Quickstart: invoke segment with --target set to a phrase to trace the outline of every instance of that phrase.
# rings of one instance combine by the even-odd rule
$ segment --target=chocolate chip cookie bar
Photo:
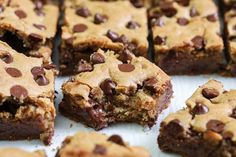
[[[172,96],[172,86],[170,81],[170,77],[155,65],[143,57],[136,57],[128,50],[116,54],[112,51],[105,52],[101,50],[99,50],[90,56],[90,62],[86,62],[85,60],[80,60],[78,68],[79,74],[73,77],[67,82],[63,84],[62,89],[64,97],[58,108],[62,114],[74,120],[85,124],[98,130],[108,126],[110,124],[117,122],[135,122],[142,125],[147,125],[150,127],[154,125],[158,115],[163,109],[167,108]]]
[[[74,73],[78,73],[75,68],[79,63],[80,58],[89,61],[89,56],[100,48],[106,50],[120,51],[126,48],[130,50],[133,53],[138,56],[147,56],[147,51],[148,45],[147,38],[148,34],[146,14],[146,8],[136,8],[128,1],[118,1],[110,2],[96,1],[66,0],[65,3],[65,23],[62,29],[62,38],[60,58],[60,71],[63,75]]]
[[[194,157],[230,157],[236,156],[236,148],[235,144],[236,140],[236,131],[235,127],[236,121],[236,90],[226,91],[223,86],[219,81],[211,80],[204,85],[198,88],[195,92],[186,102],[187,108],[181,110],[175,113],[170,114],[161,124],[160,134],[158,138],[158,143],[161,150],[168,152],[177,153],[183,156]]]
[[[97,156],[102,157],[150,157],[150,156],[149,152],[145,149],[141,147],[138,147],[130,146],[122,140],[124,139],[118,135],[113,135],[109,137],[103,134],[101,134],[93,132],[78,132],[73,136],[67,137],[64,141],[56,156],[57,157],[93,157]]]
[[[162,69],[169,74],[196,74],[213,73],[218,72],[221,68],[225,66],[225,57],[223,51],[224,47],[220,29],[220,23],[218,17],[218,10],[213,0],[206,0],[203,2],[199,2],[199,0],[160,0],[157,6],[150,10],[149,15],[152,28],[154,51],[154,56],[156,64]]]
[[[8,156],[17,157],[47,157],[44,151],[41,151],[29,152],[16,148],[0,148],[0,156],[3,157],[10,157]]]
[[[29,56],[38,57],[43,57],[45,62],[48,63],[51,61],[52,46],[54,37],[56,33],[58,15],[59,15],[58,7],[53,0],[49,1],[43,0],[2,0],[0,3],[0,40],[6,42],[14,49],[18,52],[24,53]]]
[[[227,68],[229,72],[233,75],[236,75],[236,2],[231,0],[232,1],[226,0],[225,1],[225,28],[226,26],[225,32],[227,40],[227,47],[229,54],[229,58],[230,62],[228,67]]]
[[[55,71],[51,64],[45,65],[42,58],[28,57],[21,53],[18,53],[5,43],[0,40],[0,75],[1,73],[0,82],[0,140],[10,140],[33,139],[41,139],[45,144],[49,144],[53,135],[54,131],[55,108],[54,107],[54,79]]]

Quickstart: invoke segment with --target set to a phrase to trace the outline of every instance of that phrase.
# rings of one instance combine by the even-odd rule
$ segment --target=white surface
[[[164,157],[177,156],[175,155],[165,154],[159,150],[156,140],[158,135],[159,125],[161,121],[168,113],[173,112],[185,106],[184,101],[194,92],[198,86],[203,84],[211,78],[216,79],[222,82],[226,89],[236,89],[236,78],[225,78],[218,76],[210,75],[212,76],[178,76],[172,77],[172,82],[173,86],[174,94],[170,107],[164,111],[164,113],[159,116],[158,120],[156,125],[150,129],[144,128],[138,125],[134,124],[118,124],[110,126],[100,131],[109,135],[112,134],[119,134],[128,142],[132,145],[142,146],[148,149],[151,153],[153,157]],[[45,146],[38,140],[30,141],[26,141],[0,142],[0,147],[17,147],[32,151],[38,149],[45,149],[49,157],[54,157],[57,150],[60,146],[62,141],[67,135],[71,135],[78,131],[93,131],[93,129],[88,128],[78,123],[71,121],[57,113],[57,116],[55,126],[55,134],[53,138],[52,145],[50,146]],[[59,93],[56,100],[56,107],[60,101],[62,97],[60,88],[62,83],[68,79],[66,78],[58,78],[56,81],[56,89]]]

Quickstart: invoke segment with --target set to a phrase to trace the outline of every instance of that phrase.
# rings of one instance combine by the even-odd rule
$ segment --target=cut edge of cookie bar
[[[6,140],[41,139],[46,145],[50,144],[52,137],[54,133],[54,122],[56,114],[54,104],[54,85],[56,70],[53,69],[54,67],[50,65],[44,66],[42,58],[38,58],[28,57],[23,54],[18,53],[5,43],[0,41],[0,71],[1,75],[3,75],[0,79],[0,87],[1,85],[0,94],[0,140]]]
[[[47,157],[46,153],[44,153],[46,152],[42,150],[38,150],[33,152],[29,152],[18,148],[8,147],[6,148],[0,148],[0,151],[1,157],[8,157],[9,155],[13,156],[24,157]]]
[[[89,59],[90,54],[99,49],[116,51],[120,51],[126,48],[130,49],[132,52],[138,56],[148,57],[148,43],[147,39],[148,35],[148,31],[146,13],[146,8],[136,8],[131,5],[129,1],[115,1],[111,2],[93,1],[88,1],[68,0],[65,4],[65,18],[64,25],[62,28],[62,40],[60,48],[60,72],[62,75],[75,74],[74,68],[78,63],[80,59]],[[127,8],[131,11],[127,12],[122,12],[118,15],[113,13],[125,9],[123,8]],[[103,8],[101,9],[95,9],[97,8]]]
[[[150,153],[145,149],[142,147],[135,146],[131,146],[123,140],[121,136],[114,134],[116,135],[107,136],[107,135],[94,132],[77,132],[75,135],[67,137],[66,138],[63,142],[61,147],[58,151],[56,155],[56,157],[66,157],[68,153],[69,154],[74,154],[71,156],[78,156],[82,157],[93,156],[110,156],[114,157],[118,156],[131,157],[150,157]]]
[[[10,1],[3,1],[1,5],[0,20],[0,40],[5,42],[9,44],[12,48],[19,52],[23,53],[29,56],[38,57],[42,57],[46,63],[51,63],[51,58],[53,43],[54,38],[56,34],[56,31],[59,14],[59,9],[58,2],[54,1],[55,0],[50,1],[32,0],[23,0],[21,1],[14,0]]]
[[[168,107],[173,92],[170,77],[154,64],[143,57],[136,57],[128,51],[125,51],[119,54],[112,51],[105,52],[101,50],[90,56],[90,64],[83,60],[81,60],[79,68],[81,73],[73,77],[67,82],[63,84],[62,89],[64,97],[59,106],[59,111],[64,115],[74,120],[85,124],[98,130],[108,126],[110,124],[117,122],[135,122],[139,124],[151,127],[155,124],[157,118],[161,111]]]
[[[203,74],[220,72],[225,66],[226,62],[225,58],[223,41],[221,37],[220,24],[218,18],[218,14],[216,6],[212,0],[208,0],[204,3],[212,8],[206,8],[207,11],[202,13],[197,11],[202,10],[204,4],[198,3],[197,0],[189,1],[171,1],[165,0],[158,3],[160,4],[149,10],[149,19],[152,29],[154,56],[155,63],[167,73],[172,75],[191,74],[189,75]]]
[[[186,102],[187,106],[188,107],[171,114],[165,118],[161,124],[160,133],[158,137],[158,142],[160,149],[166,152],[175,153],[179,154],[183,156],[194,157],[206,157],[208,156],[221,157],[236,156],[235,148],[236,150],[235,142],[236,138],[235,133],[235,126],[234,126],[236,122],[235,118],[236,96],[236,90],[232,90],[228,91],[224,90],[223,85],[219,82],[215,80],[210,80],[204,85],[199,87],[190,98]]]

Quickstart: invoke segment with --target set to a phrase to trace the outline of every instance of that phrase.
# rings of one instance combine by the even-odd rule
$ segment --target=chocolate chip
[[[157,90],[157,86],[158,80],[155,78],[157,77],[154,77],[150,78],[144,81],[144,86],[146,89],[151,91],[152,92],[157,92],[158,88]]]
[[[100,87],[102,90],[106,95],[110,95],[115,94],[115,88],[117,84],[110,79],[106,79],[101,83]]]
[[[34,1],[35,7],[35,9],[40,10],[44,9],[43,8],[43,2],[40,0],[36,0]]]
[[[110,136],[107,140],[108,141],[110,141],[119,145],[124,146],[125,146],[125,144],[122,138],[118,135],[114,135]]]
[[[119,64],[118,67],[121,72],[132,72],[135,68],[135,66],[131,64]]]
[[[44,68],[48,70],[55,69],[56,67],[56,65],[51,63],[52,64],[47,64],[43,65],[43,69]]]
[[[124,63],[127,63],[132,60],[132,56],[130,51],[127,49],[123,50],[125,51],[120,52],[118,59]]]
[[[195,7],[192,7],[190,10],[190,16],[193,17],[200,15],[199,14]]]
[[[37,67],[33,67],[31,70],[31,72],[33,75],[35,77],[39,75],[44,75],[45,73],[45,72],[43,67],[35,66]]]
[[[106,22],[108,19],[109,18],[105,15],[101,15],[103,14],[96,13],[94,17],[94,23],[96,24],[100,24]]]
[[[236,109],[235,107],[232,111],[232,114],[229,116],[236,119]]]
[[[157,18],[159,19],[153,19],[151,22],[152,26],[157,26],[161,27],[164,26],[164,22],[162,18]]]
[[[178,18],[177,21],[178,24],[182,26],[184,26],[188,24],[189,22],[189,20],[185,18]]]
[[[204,38],[200,36],[196,36],[191,40],[195,49],[200,50],[204,48],[205,44]]]
[[[94,149],[93,152],[94,154],[101,155],[105,155],[107,152],[106,148],[104,146],[97,144]]]
[[[85,24],[77,24],[73,26],[73,32],[80,32],[78,33],[86,31],[88,28]]]
[[[91,15],[91,13],[89,9],[85,7],[81,7],[83,8],[80,8],[76,10],[76,14],[80,16],[85,17],[85,18]]]
[[[117,42],[120,42],[124,44],[128,44],[129,43],[129,39],[124,35],[122,35],[118,38]]]
[[[119,35],[117,33],[110,30],[108,30],[106,36],[107,34],[107,37],[113,41],[114,42],[115,42],[119,39]]]
[[[223,138],[226,139],[232,139],[234,135],[233,134],[232,132],[228,131],[227,131],[223,133]]]
[[[1,14],[4,10],[4,8],[2,4],[0,4],[0,12]]]
[[[185,7],[189,5],[190,0],[175,0],[177,3],[183,6],[185,6]]]
[[[136,8],[140,8],[144,7],[144,3],[143,0],[130,0],[130,1]]]
[[[216,14],[212,14],[210,15],[209,15],[206,17],[208,21],[212,22],[216,22],[217,20],[218,19]]]
[[[203,103],[197,102],[193,109],[192,108],[191,114],[194,115],[199,115],[207,113],[209,110],[209,108],[205,105]]]
[[[46,75],[41,74],[39,76],[38,74],[35,78],[36,83],[40,86],[48,85],[49,84],[49,80],[44,76]]]
[[[27,15],[24,11],[19,9],[20,10],[16,10],[15,12],[15,15],[18,16],[19,19],[22,19],[27,17]]]
[[[14,87],[13,85],[10,89],[10,92],[11,96],[12,96],[18,99],[25,99],[28,95],[28,91],[23,87],[19,85],[15,85]]]
[[[0,56],[1,60],[5,62],[7,64],[8,64],[13,62],[13,58],[9,53],[5,53],[7,54],[2,54],[4,55]]]
[[[166,39],[167,38],[161,37],[157,35],[154,39],[154,44],[159,45],[165,44]]]
[[[29,38],[30,42],[39,42],[43,41],[43,37],[40,35],[35,33],[31,33],[30,35],[29,33]]]
[[[136,29],[140,27],[140,24],[134,21],[129,21],[126,26],[128,29]]]
[[[164,3],[160,3],[160,6],[161,10],[165,16],[170,17],[172,17],[176,15],[177,11],[177,9],[173,7],[172,2],[162,2]]]
[[[84,59],[80,60],[78,65],[76,69],[77,69],[76,72],[79,72],[77,73],[92,71],[93,70],[92,65],[88,63],[84,60],[82,60]]]
[[[15,68],[7,68],[5,69],[8,74],[13,77],[18,77],[22,76],[22,75],[21,71]]]
[[[34,27],[40,30],[46,30],[46,26],[39,24],[33,24]]]
[[[69,38],[68,38],[65,40],[66,44],[72,46],[75,39],[75,37],[71,37]]]
[[[218,94],[220,94],[218,90],[214,88],[203,88],[202,90],[202,94],[205,98],[210,99],[214,98],[218,96],[220,95]]]
[[[236,30],[236,25],[235,25],[231,28],[234,30]]]
[[[90,60],[92,64],[97,64],[106,62],[105,61],[105,57],[100,53],[94,52],[96,53],[94,53],[90,56]]]
[[[167,132],[170,136],[177,137],[183,133],[184,131],[184,129],[182,125],[181,125],[179,120],[177,119],[175,119],[171,121],[165,126],[166,133]]]
[[[210,120],[206,125],[207,129],[218,133],[222,132],[224,130],[225,124],[222,122],[218,120]]]

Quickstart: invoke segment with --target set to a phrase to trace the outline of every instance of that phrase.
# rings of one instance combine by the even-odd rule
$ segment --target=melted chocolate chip
[[[25,99],[28,95],[28,91],[23,87],[19,85],[15,85],[14,87],[13,85],[10,89],[10,92],[11,96],[12,96],[18,99]]]
[[[35,66],[37,67],[33,67],[31,70],[31,72],[33,75],[35,77],[39,75],[44,75],[45,73],[45,72],[43,67]]]
[[[118,59],[124,63],[127,63],[132,60],[132,56],[130,51],[127,49],[126,49],[120,53]]]
[[[218,19],[216,14],[212,14],[210,15],[209,15],[206,17],[208,21],[212,22],[216,22],[217,20]]]
[[[172,3],[170,2],[164,2],[160,4],[161,11],[162,11],[164,15],[168,17],[172,17],[176,15],[177,11],[177,9],[173,7]]]
[[[106,34],[108,38],[112,40],[114,42],[115,42],[119,39],[119,35],[117,33],[110,30],[108,30],[107,34]]]
[[[105,15],[101,15],[103,14],[96,13],[94,17],[94,23],[96,24],[100,24],[106,22],[108,19],[109,18]]]
[[[200,50],[204,48],[205,44],[204,38],[200,36],[196,36],[191,40],[193,44],[193,45],[196,50]]]
[[[117,42],[120,42],[124,44],[128,44],[129,43],[129,39],[124,35],[122,35],[118,38]]]
[[[140,24],[134,21],[129,21],[126,26],[128,29],[136,29],[140,27]]]
[[[104,80],[101,84],[100,87],[102,90],[106,95],[110,95],[115,94],[115,91],[116,83],[114,82],[110,79],[108,79]]]
[[[76,72],[79,72],[77,73],[92,71],[93,70],[92,65],[88,63],[84,60],[80,60],[78,65],[76,69],[77,69]]]
[[[202,103],[198,103],[200,102],[196,103],[196,104],[192,110],[191,113],[193,115],[199,115],[207,113],[209,110],[209,108],[205,105]]]
[[[73,26],[73,32],[80,33],[85,31],[89,28],[84,24],[77,24]]]
[[[136,8],[140,8],[144,7],[144,3],[143,0],[130,0],[130,1]]]
[[[22,75],[21,71],[15,68],[7,68],[5,69],[8,74],[13,77],[18,77],[22,76]]]
[[[185,7],[189,5],[190,0],[175,0],[177,3],[183,6],[185,6]]]
[[[107,152],[106,148],[104,146],[97,144],[94,149],[93,152],[94,154],[101,155],[105,155]]]
[[[19,19],[22,19],[27,17],[27,15],[23,10],[19,9],[15,11],[15,15],[18,16]]]
[[[165,44],[166,38],[165,37],[161,37],[157,35],[154,39],[154,44],[159,45]]]
[[[125,144],[122,138],[118,135],[114,135],[110,136],[107,140],[122,146],[125,146]]]
[[[178,24],[182,26],[184,26],[188,24],[189,22],[189,20],[185,18],[178,18],[177,21]]]
[[[118,68],[121,72],[132,72],[135,68],[135,66],[131,64],[120,64],[119,63]]]
[[[35,82],[40,86],[44,86],[49,84],[49,80],[44,76],[46,75],[41,74],[39,76],[38,74],[35,78]]]
[[[39,24],[33,24],[34,27],[40,30],[46,30],[46,26]]]
[[[168,134],[173,137],[177,137],[183,133],[184,131],[184,129],[182,125],[181,125],[179,120],[177,119],[175,119],[171,121],[165,126],[165,129]]]
[[[153,78],[150,78],[144,81],[144,86],[146,89],[151,91],[152,92],[157,92],[158,89],[155,87],[157,87],[158,79],[157,81],[156,77],[151,77]]]
[[[71,46],[71,44],[72,46],[75,39],[75,37],[71,37],[69,38],[68,38],[65,40],[66,44]]]
[[[77,9],[76,12],[77,15],[81,16],[86,18],[91,15],[91,13],[89,9],[85,7],[84,7]]]
[[[8,64],[13,62],[13,58],[9,53],[5,53],[7,54],[2,54],[4,55],[0,56],[1,60],[5,62],[7,64]]]
[[[192,7],[190,10],[190,16],[193,17],[200,15],[199,14],[195,7]]]
[[[207,129],[218,133],[222,132],[224,130],[225,124],[222,122],[218,120],[210,120],[206,125]]]
[[[43,37],[40,35],[35,33],[31,33],[30,35],[29,33],[29,38],[30,42],[39,42],[43,41]]]
[[[98,64],[106,62],[105,61],[105,57],[100,53],[94,52],[96,53],[94,53],[90,56],[90,60],[92,64]]]
[[[214,88],[203,88],[202,90],[202,94],[205,98],[210,99],[214,98],[218,96],[219,96],[220,92],[219,94],[219,91]]]

